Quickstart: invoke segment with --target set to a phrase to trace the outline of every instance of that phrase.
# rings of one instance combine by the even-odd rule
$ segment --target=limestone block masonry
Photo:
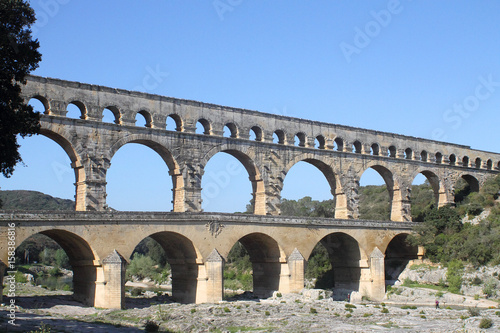
[[[124,306],[124,276],[127,262],[135,246],[145,237],[150,236],[161,244],[171,260],[174,297],[183,302],[214,302],[222,299],[224,262],[230,249],[239,240],[249,251],[253,266],[254,293],[264,297],[275,291],[296,292],[304,286],[304,270],[312,250],[319,241],[338,250],[331,255],[336,287],[360,292],[377,300],[383,295],[389,260],[393,271],[398,263],[423,254],[417,249],[408,247],[402,239],[411,232],[411,185],[417,174],[424,174],[433,188],[437,205],[453,205],[455,184],[461,178],[468,182],[472,190],[478,190],[489,176],[500,173],[500,154],[475,150],[470,147],[395,134],[264,113],[253,111],[56,79],[29,76],[21,92],[25,100],[38,99],[44,107],[41,123],[41,134],[57,142],[68,155],[75,173],[75,213],[44,213],[0,212],[2,239],[7,239],[7,223],[16,223],[17,245],[34,233],[43,233],[57,241],[69,255],[75,274],[75,298],[95,306],[115,308]],[[173,212],[159,214],[110,212],[106,203],[106,175],[115,152],[128,143],[138,143],[150,147],[164,159],[173,183]],[[230,154],[243,164],[251,181],[254,206],[254,215],[202,213],[201,182],[207,162],[220,151]],[[299,161],[308,162],[319,169],[328,181],[335,204],[335,219],[299,219],[280,216],[281,191],[288,171]],[[359,180],[367,168],[372,168],[384,178],[391,200],[391,221],[377,222],[359,221],[358,196]],[[66,117],[68,104],[74,104],[81,112],[77,119]],[[0,242],[2,269],[8,260],[6,244]],[[102,122],[104,110],[109,110],[115,118],[113,123]],[[135,125],[137,113],[144,117],[146,126],[140,127]],[[168,117],[174,120],[175,128],[166,127]],[[197,133],[197,123],[203,127],[203,133]],[[224,127],[229,129],[230,135],[224,136]]]

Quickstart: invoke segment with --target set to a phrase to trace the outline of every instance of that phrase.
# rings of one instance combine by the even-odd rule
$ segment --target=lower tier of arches
[[[422,256],[418,248],[408,246],[405,241],[412,227],[399,223],[355,222],[338,220],[335,224],[326,225],[322,219],[307,223],[299,219],[282,221],[278,218],[260,217],[261,221],[250,221],[254,216],[191,214],[172,214],[160,221],[151,217],[160,218],[160,214],[136,214],[129,216],[123,213],[109,214],[90,214],[68,213],[65,221],[57,220],[65,214],[46,214],[1,214],[0,219],[13,226],[0,228],[0,235],[7,237],[10,229],[15,230],[16,246],[35,234],[44,234],[60,245],[67,254],[74,273],[74,298],[90,306],[105,308],[125,308],[125,276],[128,263],[137,244],[147,236],[156,241],[164,250],[172,273],[172,297],[178,302],[191,303],[220,302],[224,295],[224,272],[230,250],[238,242],[247,250],[250,259],[252,270],[253,293],[256,297],[265,298],[272,296],[273,292],[288,293],[298,293],[304,288],[306,267],[315,247],[320,244],[326,248],[332,268],[329,283],[326,288],[348,294],[355,292],[375,300],[381,300],[385,293],[386,282],[390,282],[395,273],[411,259],[416,259]],[[3,278],[6,271],[11,271],[8,244],[1,244],[0,248],[1,254],[0,274]]]

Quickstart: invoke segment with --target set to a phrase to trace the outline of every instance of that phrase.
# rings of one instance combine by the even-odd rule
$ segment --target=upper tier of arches
[[[47,115],[66,116],[69,104],[81,111],[77,118],[94,121],[103,121],[104,111],[112,113],[115,125],[128,126],[135,126],[139,117],[143,125],[148,128],[190,133],[198,133],[196,129],[198,122],[203,130],[200,135],[222,137],[226,136],[230,139],[251,140],[263,143],[275,143],[280,145],[366,155],[382,159],[402,159],[432,164],[442,164],[471,169],[500,170],[500,155],[471,149],[470,147],[363,129],[318,122],[202,103],[108,88],[52,79],[46,79],[30,76],[27,85],[22,89],[26,100],[34,98],[40,101],[44,110],[39,110]]]

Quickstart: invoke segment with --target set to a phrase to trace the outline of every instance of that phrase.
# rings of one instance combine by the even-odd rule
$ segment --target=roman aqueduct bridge
[[[44,107],[41,123],[41,134],[57,142],[69,156],[75,175],[75,212],[0,212],[2,239],[7,239],[7,223],[16,223],[16,246],[33,234],[42,233],[57,241],[69,255],[74,272],[74,296],[95,307],[124,307],[124,275],[127,263],[136,245],[149,235],[165,249],[171,265],[174,297],[183,302],[214,302],[222,299],[224,262],[233,245],[239,240],[249,252],[253,266],[254,294],[267,297],[272,291],[297,292],[304,288],[304,268],[315,245],[320,242],[327,248],[334,268],[335,287],[358,292],[374,299],[384,297],[386,277],[390,278],[409,260],[421,256],[423,252],[404,243],[414,224],[411,215],[412,183],[417,174],[423,174],[432,186],[437,206],[453,205],[456,182],[463,178],[476,192],[488,177],[500,172],[500,154],[481,151],[465,146],[370,130],[326,123],[94,85],[30,76],[22,91],[25,100],[38,99]],[[173,211],[162,213],[134,213],[109,211],[106,201],[106,176],[114,154],[127,143],[142,144],[154,150],[164,160],[173,184]],[[201,182],[205,167],[212,157],[221,152],[233,155],[245,167],[252,185],[254,213],[249,215],[206,213],[202,211]],[[321,171],[330,185],[335,204],[335,218],[294,218],[280,215],[281,190],[288,171],[301,160],[310,163]],[[391,204],[390,221],[359,221],[359,180],[368,167],[377,171],[386,182]],[[8,269],[8,242],[0,242],[2,270]],[[77,119],[66,117],[68,104],[74,104],[81,111]],[[105,109],[114,115],[114,123],[102,122]],[[137,113],[144,117],[145,127],[136,126]],[[172,118],[176,128],[167,128],[167,118]],[[203,134],[196,130],[202,125]]]

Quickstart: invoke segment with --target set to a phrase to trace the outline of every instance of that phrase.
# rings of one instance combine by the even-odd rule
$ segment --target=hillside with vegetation
[[[1,209],[6,210],[74,210],[75,204],[73,200],[57,198],[36,191],[18,190],[13,190],[11,191],[0,191],[0,201],[2,204]]]

